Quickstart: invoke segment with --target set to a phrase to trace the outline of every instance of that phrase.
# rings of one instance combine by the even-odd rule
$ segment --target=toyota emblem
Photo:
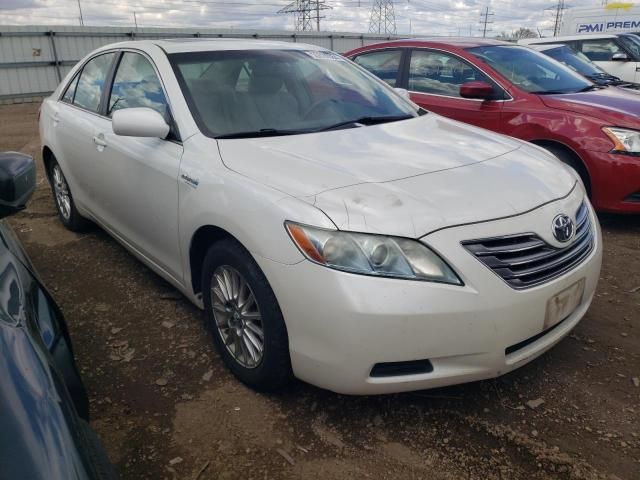
[[[568,242],[573,236],[575,232],[575,228],[573,220],[568,216],[564,214],[561,214],[556,216],[553,220],[552,225],[553,235],[559,242],[564,243]]]

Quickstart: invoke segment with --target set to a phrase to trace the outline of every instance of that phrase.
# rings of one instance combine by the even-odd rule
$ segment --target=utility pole
[[[565,4],[564,0],[558,0],[558,2],[556,10],[556,15],[554,29],[554,37],[559,35],[562,23],[563,11],[564,13],[565,8]]]
[[[485,38],[487,33],[491,29],[488,29],[488,25],[493,23],[494,22],[488,20],[495,14],[493,12],[489,12],[489,6],[486,6],[484,12],[481,12],[481,19],[480,23],[483,25],[482,30],[483,34],[483,38]]]
[[[80,23],[81,26],[84,26],[84,23],[82,10],[80,0],[77,0],[78,5],[79,9],[79,13]]]
[[[397,33],[397,28],[393,0],[374,0],[373,3],[370,18],[369,33],[387,34],[396,35]]]
[[[138,30],[138,25],[137,20],[136,11],[133,11],[133,14],[135,27],[136,33]]]
[[[316,30],[320,32],[320,20],[323,18],[320,13],[323,10],[331,9],[332,7],[326,4],[326,0],[296,0],[278,11],[279,14],[293,14],[295,23],[295,31],[314,31],[313,24],[315,23]]]

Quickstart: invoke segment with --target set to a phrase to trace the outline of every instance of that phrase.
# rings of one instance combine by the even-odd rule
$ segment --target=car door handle
[[[106,147],[107,145],[106,141],[102,138],[98,136],[94,136],[93,139],[94,144],[99,147]]]

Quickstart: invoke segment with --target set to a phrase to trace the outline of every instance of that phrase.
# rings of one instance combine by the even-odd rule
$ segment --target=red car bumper
[[[583,158],[588,166],[592,187],[592,202],[596,210],[614,213],[640,213],[640,156],[632,156],[591,151],[587,153],[588,158]]]

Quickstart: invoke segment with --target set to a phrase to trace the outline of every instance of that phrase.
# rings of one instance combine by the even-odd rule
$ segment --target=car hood
[[[638,118],[640,114],[640,96],[632,91],[614,87],[608,87],[603,89],[580,93],[553,95],[540,95],[540,99],[548,107],[572,112],[598,118],[611,125],[635,128],[639,126]]]
[[[447,119],[434,114],[396,123],[313,134],[256,139],[218,141],[221,155],[228,168],[262,183],[308,202],[325,212],[339,228],[418,238],[431,230],[462,223],[488,220],[521,213],[568,194],[575,184],[575,177],[555,159],[538,148],[514,139]]]
[[[224,164],[231,169],[296,197],[315,195],[324,191],[356,184],[385,182],[469,165],[502,155],[520,147],[520,142],[487,131],[449,120],[435,114],[430,114],[414,119],[373,126],[299,135],[236,140],[218,140],[220,151]]]

